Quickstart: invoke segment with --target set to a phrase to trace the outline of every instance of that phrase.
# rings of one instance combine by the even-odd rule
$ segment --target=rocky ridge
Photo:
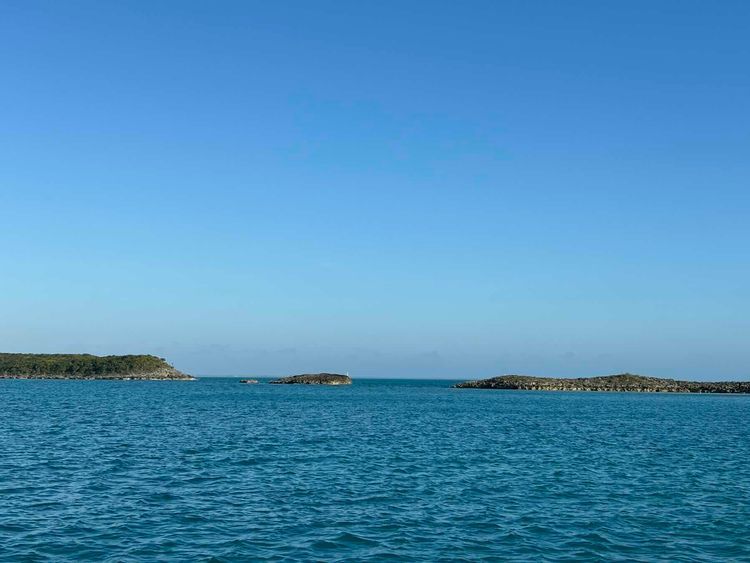
[[[454,385],[457,388],[498,389],[515,390],[578,391],[650,392],[703,393],[750,393],[750,381],[701,382],[656,378],[626,373],[622,374],[585,378],[557,378],[516,375],[507,375],[480,380],[468,381]]]

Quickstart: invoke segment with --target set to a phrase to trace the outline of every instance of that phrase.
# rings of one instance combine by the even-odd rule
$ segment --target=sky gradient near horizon
[[[0,351],[18,352],[154,353],[192,374],[283,374],[313,371],[349,371],[354,377],[480,377],[508,373],[571,376],[623,372],[705,379],[750,378],[750,2],[648,1],[297,2],[87,1],[10,0],[0,3],[0,246]]]

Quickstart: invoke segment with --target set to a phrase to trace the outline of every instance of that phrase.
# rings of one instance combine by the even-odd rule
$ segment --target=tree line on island
[[[177,370],[163,359],[152,355],[123,355],[97,356],[89,354],[34,354],[0,353],[0,378],[70,379],[195,379]]]

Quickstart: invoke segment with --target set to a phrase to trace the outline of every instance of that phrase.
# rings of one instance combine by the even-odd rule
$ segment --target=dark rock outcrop
[[[272,384],[302,384],[325,385],[347,385],[352,383],[351,378],[347,375],[324,373],[317,374],[304,374],[280,378],[269,382]]]
[[[649,377],[626,373],[615,375],[585,378],[558,378],[536,377],[516,375],[506,375],[483,380],[469,381],[453,385],[457,388],[500,389],[513,390],[581,391],[649,392],[706,393],[750,393],[750,382],[709,382],[687,381]]]

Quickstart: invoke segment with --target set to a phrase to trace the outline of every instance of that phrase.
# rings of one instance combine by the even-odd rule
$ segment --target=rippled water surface
[[[0,381],[0,561],[242,561],[255,559],[349,561],[378,560],[537,560],[750,561],[750,396],[522,392],[450,389],[448,382],[358,380],[350,387],[239,385],[236,379],[205,379],[195,382]]]

